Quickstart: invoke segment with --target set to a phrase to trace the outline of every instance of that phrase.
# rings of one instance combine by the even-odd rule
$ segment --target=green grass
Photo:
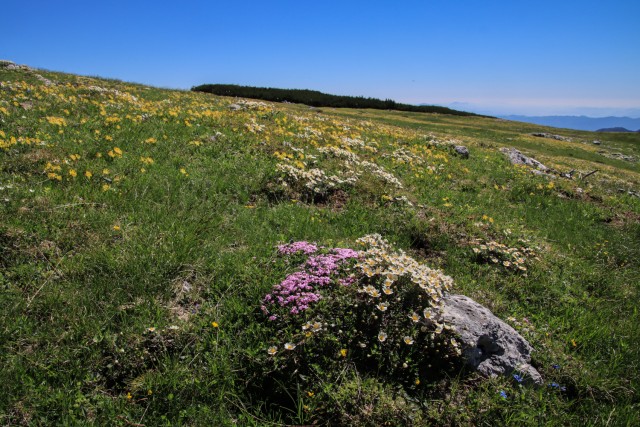
[[[413,424],[490,425],[636,425],[640,423],[639,372],[640,199],[626,192],[640,190],[639,164],[606,158],[598,150],[639,156],[640,135],[568,131],[484,118],[387,111],[323,109],[319,113],[297,104],[249,104],[246,110],[230,111],[233,99],[57,73],[0,68],[0,383],[0,423],[4,425],[266,425],[322,423],[337,419],[365,424],[371,406],[375,422],[396,422],[398,413],[414,413]],[[507,378],[484,379],[463,371],[402,398],[395,386],[374,372],[350,372],[337,382],[315,390],[315,400],[291,383],[282,396],[273,389],[255,389],[272,331],[259,312],[262,297],[290,271],[277,262],[276,244],[304,239],[328,246],[354,247],[356,238],[376,232],[430,266],[441,269],[455,280],[454,292],[469,295],[515,325],[536,349],[532,361],[546,379],[542,388],[520,387]],[[304,187],[278,187],[280,154],[298,155],[294,148],[313,154],[316,146],[345,146],[347,137],[361,139],[366,147],[354,145],[351,151],[387,170],[404,183],[400,190],[372,175],[328,197],[309,197]],[[474,238],[516,245],[519,238],[527,238],[538,253],[524,276],[476,260],[472,251]],[[598,172],[585,180],[537,177],[508,163],[498,148],[513,145],[559,171]],[[429,143],[429,133],[439,141],[454,139],[470,148],[470,159],[457,158],[446,144]],[[388,156],[403,147],[424,162],[401,163]],[[573,143],[531,137],[540,130],[573,137]],[[335,160],[320,158],[317,165],[328,173],[343,173]],[[388,201],[404,195],[414,207]],[[304,409],[322,406],[321,395],[332,409]],[[56,83],[46,87],[36,74]],[[548,385],[553,381],[567,389],[563,392]],[[64,126],[46,118],[64,118]]]

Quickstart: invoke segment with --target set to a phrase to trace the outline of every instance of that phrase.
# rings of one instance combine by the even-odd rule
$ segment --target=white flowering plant
[[[286,257],[305,255],[307,259],[264,297],[261,308],[266,323],[272,331],[270,342],[266,343],[260,359],[269,374],[280,376],[280,384],[294,384],[305,389],[313,388],[314,378],[329,378],[337,373],[354,369],[361,374],[377,376],[399,385],[408,391],[417,389],[451,369],[459,366],[461,352],[453,330],[441,321],[442,299],[453,285],[453,280],[439,271],[423,265],[402,251],[393,249],[380,235],[368,235],[356,241],[361,249],[325,248],[306,242],[298,242],[279,246],[279,252]]]
[[[516,247],[508,247],[507,245],[494,241],[490,241],[486,242],[478,239],[473,242],[472,250],[477,262],[492,264],[501,267],[505,270],[527,274],[527,264],[534,260],[538,260],[537,252],[534,248],[530,246],[530,242],[524,239],[519,239],[520,246]]]

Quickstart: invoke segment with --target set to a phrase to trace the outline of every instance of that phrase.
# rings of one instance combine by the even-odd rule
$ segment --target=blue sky
[[[447,105],[457,101],[470,108],[499,113],[536,114],[623,113],[640,115],[640,0],[574,0],[536,1],[513,0],[331,1],[159,1],[3,1],[3,22],[0,28],[0,58],[51,70],[123,79],[162,87],[185,88],[204,83],[233,83],[260,86],[315,89],[330,93],[394,99],[401,102]]]

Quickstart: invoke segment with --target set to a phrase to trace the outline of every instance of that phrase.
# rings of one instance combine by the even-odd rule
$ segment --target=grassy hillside
[[[617,153],[640,158],[640,135],[567,131],[485,118],[352,109],[311,110],[303,105],[277,104],[141,86],[115,81],[0,65],[0,383],[0,425],[280,425],[284,424],[409,425],[639,425],[639,396],[640,170],[638,163],[616,158]],[[543,388],[528,387],[509,377],[487,379],[440,362],[438,335],[424,338],[437,346],[422,348],[417,329],[413,347],[403,347],[396,336],[364,342],[384,310],[370,309],[359,289],[371,280],[348,261],[348,249],[362,249],[356,240],[377,233],[397,250],[453,279],[451,292],[469,295],[515,327],[534,347],[533,363],[546,380]],[[301,252],[285,258],[277,246],[302,241],[324,247],[322,254],[346,254],[339,283],[326,286],[324,300],[298,315],[270,321],[261,309],[265,296],[299,267]],[[539,176],[507,162],[499,147],[515,147],[559,171],[575,170],[574,179]],[[540,130],[572,137],[572,143],[530,136]],[[450,144],[463,144],[471,150],[468,160],[455,155]],[[397,296],[412,283],[404,275],[393,284]]]

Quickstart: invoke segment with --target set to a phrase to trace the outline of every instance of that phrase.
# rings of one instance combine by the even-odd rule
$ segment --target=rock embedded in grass
[[[524,380],[539,385],[544,381],[539,373],[530,363],[532,347],[517,331],[497,317],[488,309],[470,298],[463,295],[447,295],[443,300],[443,310],[440,316],[442,321],[446,324],[454,327],[461,341],[463,356],[467,365],[473,369],[488,377],[518,373],[524,376]]]
[[[531,135],[533,136],[558,140],[561,141],[571,142],[572,140],[571,138],[562,136],[561,135],[545,133],[532,133]]]
[[[461,145],[458,145],[454,146],[454,151],[463,158],[469,158],[469,151],[467,147]]]
[[[518,150],[514,148],[508,148],[504,147],[499,150],[506,155],[511,163],[517,165],[523,165],[535,168],[540,171],[547,171],[548,169],[545,165],[538,161],[523,154]]]

